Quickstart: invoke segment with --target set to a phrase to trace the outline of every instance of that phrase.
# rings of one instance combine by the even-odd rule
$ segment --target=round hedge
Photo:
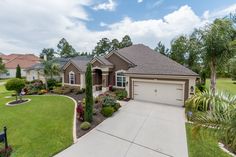
[[[106,107],[103,107],[101,111],[102,115],[105,117],[111,117],[112,116],[114,112],[114,108],[110,106]]]
[[[81,123],[80,127],[82,130],[86,130],[90,129],[91,125],[90,123],[85,121],[86,122]]]

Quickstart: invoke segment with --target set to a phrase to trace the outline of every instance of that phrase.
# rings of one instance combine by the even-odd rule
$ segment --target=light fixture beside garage
[[[194,87],[192,85],[190,88],[190,94],[194,94]]]

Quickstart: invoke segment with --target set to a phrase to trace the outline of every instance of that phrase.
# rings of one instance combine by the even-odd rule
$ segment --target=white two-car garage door
[[[137,81],[133,81],[133,96],[134,100],[148,101],[151,102],[166,104],[174,105],[179,106],[183,106],[184,104],[184,83],[182,82],[161,81],[152,81],[154,82],[148,81],[144,81],[141,80]]]

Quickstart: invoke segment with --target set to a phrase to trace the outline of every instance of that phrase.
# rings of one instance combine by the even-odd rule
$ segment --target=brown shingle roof
[[[142,44],[136,44],[138,45],[133,45],[129,47],[121,49],[116,52],[115,52],[124,57],[136,65],[135,67],[129,69],[126,73],[129,74],[139,74],[160,75],[170,75],[191,76],[197,76],[198,74],[174,61],[171,59],[161,54],[156,52],[150,48]]]

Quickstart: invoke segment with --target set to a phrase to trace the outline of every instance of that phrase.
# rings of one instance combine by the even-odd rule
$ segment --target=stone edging
[[[26,102],[20,103],[19,104],[10,104],[11,102],[13,102],[13,101],[7,102],[5,105],[11,107],[22,105],[25,104],[31,101],[31,99],[27,98],[23,100],[28,100]],[[14,101],[15,101],[15,100]]]
[[[236,157],[236,155],[231,152],[224,147],[224,144],[219,142],[218,144],[221,149],[222,150],[228,154],[234,157]]]
[[[66,97],[70,99],[74,102],[74,113],[73,128],[73,143],[76,143],[77,142],[76,127],[76,121],[77,117],[76,119],[77,111],[76,113],[77,104],[76,100],[71,97],[64,95],[58,95],[61,96]]]

